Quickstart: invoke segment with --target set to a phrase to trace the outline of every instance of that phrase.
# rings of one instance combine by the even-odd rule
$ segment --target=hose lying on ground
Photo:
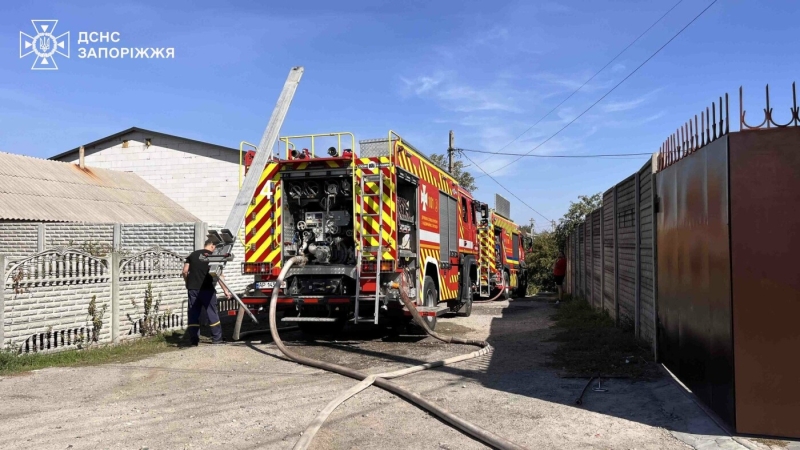
[[[244,307],[240,306],[239,307],[232,337],[234,341],[238,341],[246,337],[270,332],[270,329],[263,329],[247,331],[242,332],[241,329],[246,311],[245,311]],[[281,331],[290,331],[298,329],[299,327],[295,325],[281,328]]]
[[[578,405],[582,405],[583,400],[583,396],[584,396],[587,389],[591,384],[594,379],[599,377],[599,374],[591,377],[587,383],[582,390],[579,396],[576,400],[575,403]]]
[[[405,289],[401,289],[401,299],[412,314],[413,319],[432,337],[448,343],[458,343],[481,346],[481,350],[469,354],[416,366],[385,374],[370,375],[342,366],[301,356],[288,349],[279,337],[276,318],[278,289],[273,291],[270,304],[269,317],[270,330],[275,344],[284,355],[298,363],[333,372],[362,381],[329,403],[309,427],[310,433],[306,431],[296,445],[295,449],[307,448],[316,432],[321,426],[325,419],[338,405],[367,387],[373,384],[397,395],[437,416],[438,418],[474,438],[492,447],[504,450],[508,449],[525,450],[522,447],[460,418],[443,408],[423,398],[417,394],[393,383],[383,378],[387,376],[396,377],[447,364],[472,358],[487,353],[491,347],[486,341],[470,340],[441,336],[430,329],[405,293]],[[297,256],[287,260],[275,284],[280,285],[292,264],[305,264],[305,257]]]
[[[340,404],[373,384],[377,378],[387,379],[396,378],[428,369],[456,363],[485,355],[491,351],[491,346],[486,341],[468,340],[450,337],[443,337],[432,331],[421,318],[413,304],[407,296],[407,286],[403,277],[403,285],[401,291],[401,299],[413,314],[416,313],[419,320],[415,319],[425,330],[429,335],[446,343],[458,343],[478,346],[482,349],[470,353],[402,369],[391,372],[370,375],[361,382],[330,402],[307,427],[294,449],[299,450],[305,450],[309,446],[315,435],[328,417]]]

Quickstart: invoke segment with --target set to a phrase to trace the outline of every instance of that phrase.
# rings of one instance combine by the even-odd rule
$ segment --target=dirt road
[[[205,345],[162,354],[133,363],[77,368],[56,368],[0,379],[0,449],[251,449],[289,449],[313,416],[340,392],[355,384],[353,380],[286,361],[268,339],[218,346]],[[587,380],[559,378],[556,370],[543,366],[554,344],[549,342],[553,305],[538,298],[475,305],[472,317],[440,319],[437,331],[491,341],[495,352],[483,358],[398,379],[397,383],[410,388],[465,418],[531,449],[562,448],[676,449],[689,447],[675,436],[699,437],[691,433],[715,433],[713,424],[667,377],[653,382],[604,381],[605,393],[589,391],[581,408],[573,404]],[[337,409],[314,440],[315,449],[481,449],[481,445],[404,401],[373,386]],[[349,332],[337,341],[305,342],[298,331],[282,335],[299,353],[375,373],[473,351],[473,347],[443,344],[428,338],[403,337],[398,341],[384,341],[375,332]]]

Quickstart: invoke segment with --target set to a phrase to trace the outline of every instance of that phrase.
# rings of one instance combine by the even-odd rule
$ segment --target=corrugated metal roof
[[[0,220],[50,221],[100,223],[165,223],[196,222],[200,220],[135,174],[88,167],[81,169],[78,165],[0,152]]]

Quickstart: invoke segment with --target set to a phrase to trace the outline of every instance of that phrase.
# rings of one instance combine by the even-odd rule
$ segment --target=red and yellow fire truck
[[[524,258],[518,226],[474,198],[448,174],[393,131],[386,138],[360,141],[357,153],[353,133],[335,133],[284,137],[280,139],[286,151],[282,158],[273,158],[266,167],[245,218],[245,261],[242,265],[243,273],[256,277],[242,301],[254,310],[267,304],[273,289],[280,289],[277,305],[285,322],[296,322],[306,332],[335,331],[349,321],[380,323],[399,330],[411,320],[398,295],[403,287],[432,329],[439,315],[448,312],[469,316],[473,298],[485,298],[518,288]],[[282,286],[275,286],[283,261],[297,255],[305,255],[308,261],[303,267],[291,267]],[[339,145],[318,156],[314,144],[323,137],[334,138]],[[295,145],[310,139],[310,150]],[[343,140],[352,142],[348,149],[341,146]]]
[[[527,279],[525,259],[525,249],[529,248],[530,238],[524,234],[518,225],[509,219],[510,209],[507,201],[498,195],[496,201],[496,205],[502,205],[503,212],[493,209],[484,208],[481,212],[481,220],[478,232],[480,251],[479,267],[481,268],[479,290],[481,296],[501,297],[507,300],[513,294],[519,296],[524,296],[527,290]]]

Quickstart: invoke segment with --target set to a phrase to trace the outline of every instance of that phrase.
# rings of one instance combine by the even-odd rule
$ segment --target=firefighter
[[[558,297],[555,304],[559,304],[562,299],[563,295],[563,282],[566,274],[566,270],[567,262],[563,252],[559,251],[557,259],[554,264],[553,269],[553,274],[558,293]]]
[[[205,310],[212,333],[212,344],[220,344],[224,343],[218,310],[218,304],[216,294],[215,281],[209,273],[209,262],[201,259],[201,255],[210,255],[216,247],[211,239],[205,241],[204,248],[193,252],[186,258],[182,273],[188,293],[188,330],[191,346],[199,345],[201,311]],[[228,300],[233,296],[225,286],[224,292]]]

